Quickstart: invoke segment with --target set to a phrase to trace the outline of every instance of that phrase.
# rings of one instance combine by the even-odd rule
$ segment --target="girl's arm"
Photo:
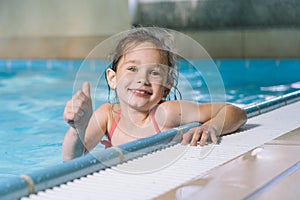
[[[235,131],[244,124],[246,123],[247,119],[246,112],[242,109],[237,107],[230,104],[207,104],[202,106],[207,108],[212,113],[208,119],[203,122],[202,126],[192,129],[187,133],[182,143],[186,143],[186,141],[190,141],[190,145],[197,145],[197,143],[200,139],[199,146],[203,146],[209,137],[213,143],[218,144],[218,137]],[[209,117],[209,112],[205,114]]]
[[[75,158],[83,155],[83,154],[88,152],[94,148],[100,141],[104,135],[105,134],[106,126],[105,113],[102,112],[103,108],[100,107],[92,116],[87,127],[88,128],[86,128],[82,130],[78,128],[78,129],[71,127],[69,129],[66,133],[63,141],[62,148],[62,154],[63,158],[65,161],[74,159]],[[98,119],[100,118],[96,116],[100,113],[104,114],[102,116],[100,115],[102,119]]]
[[[82,155],[84,150],[84,146],[82,142],[82,139],[79,138],[79,134],[80,135],[75,128],[71,127],[70,127],[66,133],[62,144],[62,156],[64,161],[72,160],[73,159]]]
[[[66,133],[63,141],[62,148],[62,156],[65,161],[70,160],[77,157],[90,150],[100,141],[104,134],[106,129],[107,117],[107,113],[106,108],[109,106],[105,105],[101,106],[97,111],[93,113],[91,97],[90,96],[90,87],[89,83],[85,82],[82,87],[82,91],[78,91],[66,104],[63,116],[65,121],[71,126]],[[101,117],[101,119],[98,118]]]
[[[233,105],[226,103],[220,103],[200,104],[192,102],[184,101],[170,101],[163,106],[164,113],[166,113],[167,118],[166,123],[172,122],[172,125],[168,126],[177,126],[193,122],[200,122],[203,124],[201,126],[190,129],[184,136],[182,143],[186,144],[190,142],[191,145],[197,145],[197,143],[200,139],[200,145],[203,146],[209,137],[214,143],[218,143],[218,137],[222,135],[236,131],[240,127],[244,124],[247,120],[246,112],[242,109]]]
[[[71,126],[66,133],[62,146],[62,155],[64,160],[70,160],[81,155],[84,149],[82,141],[84,137],[86,129],[89,123],[92,113],[93,113],[91,97],[90,96],[90,86],[88,82],[84,82],[82,86],[82,90],[77,91],[77,92],[66,104],[63,115],[64,120]]]
[[[101,140],[107,131],[108,119],[112,111],[111,112],[112,105],[107,103],[102,105],[94,112],[94,113],[86,130],[84,141],[85,151],[86,153],[90,151],[97,145],[98,145]]]

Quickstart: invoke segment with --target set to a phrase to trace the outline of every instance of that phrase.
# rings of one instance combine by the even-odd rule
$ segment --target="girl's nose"
[[[139,79],[138,82],[139,84],[146,85],[150,85],[150,82],[146,79]]]
[[[150,82],[147,75],[148,74],[140,73],[137,79],[137,81],[139,84],[146,85],[150,85]]]

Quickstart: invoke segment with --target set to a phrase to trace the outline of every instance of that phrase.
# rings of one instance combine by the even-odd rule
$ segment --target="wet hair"
[[[178,80],[178,70],[176,64],[176,54],[172,51],[174,44],[172,35],[163,29],[152,27],[154,28],[136,28],[124,33],[125,34],[119,42],[111,56],[112,58],[112,62],[110,68],[116,72],[117,72],[119,62],[123,55],[124,55],[129,51],[135,47],[143,43],[148,42],[154,45],[160,53],[163,64],[168,65],[168,71],[167,84],[170,84],[172,86],[166,97],[165,96],[166,100],[171,100],[170,93],[173,93],[173,99],[176,100],[178,95],[181,100],[181,94],[177,88]],[[110,96],[110,87],[109,92],[108,96]],[[173,87],[173,92],[171,90]]]

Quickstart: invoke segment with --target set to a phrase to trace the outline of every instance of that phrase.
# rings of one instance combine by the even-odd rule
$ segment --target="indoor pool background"
[[[67,100],[71,98],[73,91],[73,86],[77,72],[82,62],[78,60],[2,60],[0,63],[0,92],[1,96],[0,117],[0,178],[22,174],[51,166],[62,162],[61,151],[61,144],[68,125],[63,121],[62,116],[64,106]],[[300,60],[215,60],[224,81],[226,92],[226,101],[243,106],[273,98],[300,89]],[[199,74],[195,73],[188,63],[182,63],[184,67],[180,69],[180,73],[189,80],[195,90],[201,92],[190,93],[191,98],[200,102],[206,102],[210,101],[209,95],[204,87],[205,83],[199,78]],[[90,68],[90,72],[84,75],[88,81],[90,75],[92,75],[95,68],[95,63],[91,63]],[[107,93],[107,88],[103,86],[103,93],[99,97],[105,97]],[[181,91],[185,98],[185,92]],[[96,103],[100,104],[101,100]]]

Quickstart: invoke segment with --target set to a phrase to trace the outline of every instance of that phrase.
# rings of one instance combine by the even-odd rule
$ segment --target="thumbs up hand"
[[[88,82],[84,82],[82,86],[82,90],[78,91],[72,98],[72,99],[68,101],[65,107],[63,117],[66,122],[72,127],[76,129],[80,132],[85,132],[86,127],[87,128],[88,124],[93,112],[92,105],[92,103],[90,95],[90,85]]]

